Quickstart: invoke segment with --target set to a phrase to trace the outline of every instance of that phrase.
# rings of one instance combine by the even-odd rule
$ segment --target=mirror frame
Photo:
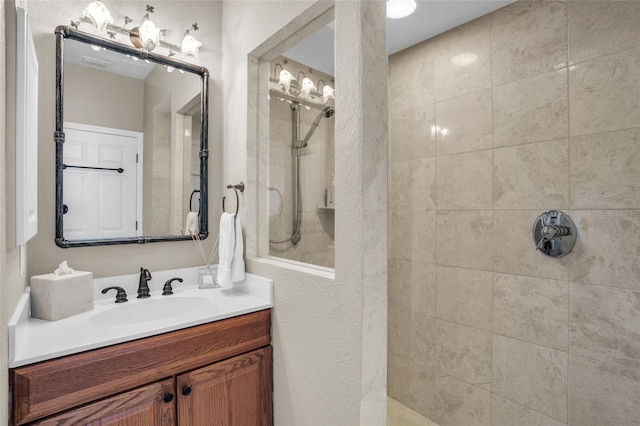
[[[198,75],[201,80],[201,106],[200,159],[200,183],[199,236],[201,240],[208,237],[208,83],[209,73],[206,68],[150,52],[83,32],[67,26],[59,26],[55,29],[56,41],[56,119],[54,137],[56,148],[56,227],[55,242],[57,246],[63,248],[113,245],[122,244],[143,244],[157,242],[192,240],[191,235],[149,236],[137,236],[118,238],[68,240],[64,238],[63,231],[63,150],[65,138],[63,109],[64,93],[64,82],[63,51],[65,38],[99,46],[120,53],[130,55]]]

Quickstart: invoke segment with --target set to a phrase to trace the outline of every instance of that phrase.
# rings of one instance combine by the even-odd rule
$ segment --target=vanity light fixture
[[[85,9],[83,13],[83,17],[90,19],[93,24],[98,31],[103,32],[106,30],[108,24],[113,23],[113,19],[109,11],[104,4],[100,1],[94,1],[88,5]]]
[[[387,0],[386,5],[387,17],[391,19],[399,19],[407,17],[415,12],[418,6],[416,0]]]
[[[150,13],[154,13],[154,7],[150,5],[146,5],[146,12],[143,18],[143,22],[139,27],[135,27],[131,29],[125,27],[134,21],[126,15],[124,18],[124,26],[114,25],[113,20],[110,13],[101,1],[96,1],[88,5],[79,21],[71,21],[71,27],[78,29],[80,22],[87,22],[92,24],[100,31],[106,31],[111,39],[116,39],[116,34],[123,34],[129,37],[131,44],[136,47],[149,51],[153,50],[159,45],[168,50],[168,57],[174,56],[176,52],[180,52],[184,55],[197,57],[202,44],[196,40],[193,36],[189,35],[189,31],[198,29],[197,23],[193,24],[191,28],[185,32],[185,36],[180,47],[166,41],[166,29],[159,29],[150,18]],[[162,33],[162,40],[160,36]]]
[[[198,57],[199,48],[202,46],[202,43],[196,40],[190,33],[191,30],[196,31],[199,29],[198,24],[194,23],[191,27],[185,31],[185,34],[181,44],[182,51],[181,53],[186,56],[191,56]]]

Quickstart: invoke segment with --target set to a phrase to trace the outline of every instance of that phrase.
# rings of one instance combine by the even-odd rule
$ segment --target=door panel
[[[272,426],[272,407],[271,346],[223,361],[178,377],[178,418],[180,426]]]
[[[175,403],[173,383],[173,379],[168,379],[162,382],[158,382],[129,391],[63,414],[52,417],[48,419],[33,423],[33,425],[50,426],[80,425],[99,426],[173,426],[175,422]],[[171,399],[165,402],[165,396],[171,394]]]

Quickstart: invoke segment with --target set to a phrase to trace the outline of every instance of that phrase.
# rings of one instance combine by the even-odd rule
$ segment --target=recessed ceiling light
[[[416,0],[387,0],[386,4],[387,12],[387,17],[391,19],[399,19],[404,18],[414,13],[417,8],[417,4]]]

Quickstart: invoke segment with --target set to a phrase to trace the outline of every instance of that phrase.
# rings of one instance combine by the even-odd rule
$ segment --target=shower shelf
[[[334,211],[335,209],[335,207],[328,207],[322,204],[318,204],[317,206],[317,210],[330,211]]]

